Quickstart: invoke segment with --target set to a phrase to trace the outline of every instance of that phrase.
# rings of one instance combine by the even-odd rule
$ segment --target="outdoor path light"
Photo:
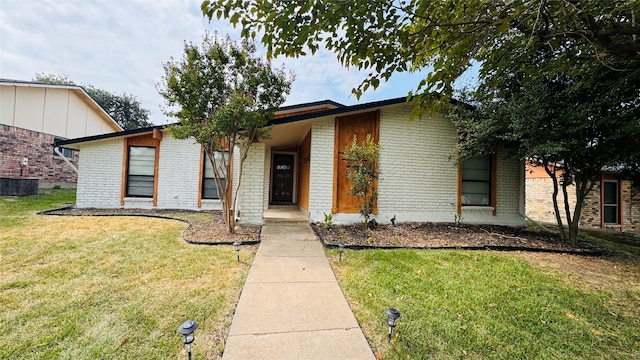
[[[387,325],[389,326],[388,339],[389,344],[391,340],[392,332],[393,328],[396,327],[396,323],[397,319],[401,316],[400,312],[396,309],[391,307],[391,308],[386,309],[387,321]]]
[[[345,244],[341,242],[339,244],[338,242],[339,252],[339,261],[341,262],[343,251],[344,253]]]
[[[241,243],[237,241],[233,243],[234,249],[236,251],[237,257],[237,262],[239,262],[239,255]]]
[[[187,320],[180,326],[178,330],[179,334],[183,335],[183,342],[187,347],[188,359],[191,360],[192,356],[191,351],[191,345],[195,339],[193,332],[197,329],[198,325],[196,321],[191,320]]]

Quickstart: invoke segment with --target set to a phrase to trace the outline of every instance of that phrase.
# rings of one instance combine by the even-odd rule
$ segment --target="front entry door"
[[[294,175],[294,155],[290,154],[274,154],[273,160],[272,181],[272,194],[271,201],[275,204],[289,204],[293,203]]]

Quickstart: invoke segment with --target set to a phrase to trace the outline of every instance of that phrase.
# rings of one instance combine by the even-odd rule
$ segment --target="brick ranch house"
[[[585,228],[605,228],[629,232],[640,235],[640,179],[629,179],[614,169],[602,170],[600,179],[594,186],[591,192],[587,195],[582,211],[579,226]],[[534,220],[551,223],[556,223],[552,200],[553,189],[552,180],[541,166],[526,165],[526,215]],[[575,205],[575,186],[571,185],[568,189],[569,204],[572,211]],[[561,211],[564,211],[564,195],[560,192],[557,198]]]
[[[381,173],[378,183],[379,195],[375,211],[377,222],[388,223],[394,215],[399,222],[416,221],[453,222],[459,212],[465,222],[523,226],[524,200],[524,164],[520,161],[506,158],[506,152],[491,157],[472,159],[457,167],[452,155],[456,144],[456,127],[441,115],[409,121],[412,106],[403,98],[346,106],[330,101],[315,102],[281,108],[272,121],[271,138],[253,144],[245,163],[237,210],[238,219],[245,223],[262,223],[264,211],[276,205],[296,205],[305,210],[311,221],[322,222],[325,214],[334,214],[333,221],[339,223],[360,221],[357,198],[348,194],[349,183],[346,177],[346,162],[342,160],[344,148],[351,144],[354,135],[361,139],[370,133],[382,146],[379,165]],[[221,209],[210,167],[199,144],[190,139],[180,140],[173,138],[163,126],[59,141],[57,145],[80,151],[80,171],[77,190],[77,207],[133,208]],[[237,181],[237,156],[233,156],[234,170],[229,181]]]
[[[60,140],[122,131],[121,127],[79,86],[59,85],[48,85],[30,82],[0,79],[0,179],[38,179],[38,186],[44,188],[59,185],[65,187],[74,187],[77,180],[77,173],[65,162],[65,158],[77,168],[78,162],[78,153],[69,149],[61,149],[59,154],[54,152],[53,144],[56,139]]]

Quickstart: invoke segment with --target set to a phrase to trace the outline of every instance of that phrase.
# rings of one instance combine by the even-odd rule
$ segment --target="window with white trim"
[[[212,164],[208,155],[205,154],[204,161],[204,166],[202,186],[202,199],[219,199],[219,193],[217,188]],[[229,152],[215,152],[215,158],[218,172],[221,177],[222,186],[226,188],[226,170],[225,165],[229,160]]]
[[[156,147],[134,146],[130,146],[128,150],[128,163],[127,178],[126,197],[137,197],[152,198],[153,196],[155,177],[155,167]]]
[[[475,157],[467,159],[462,162],[462,177],[461,204],[464,206],[489,206],[491,203],[491,156],[483,156],[481,157]]]

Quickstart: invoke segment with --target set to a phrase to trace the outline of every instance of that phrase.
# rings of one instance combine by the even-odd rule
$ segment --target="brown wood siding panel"
[[[309,198],[310,176],[310,169],[311,131],[309,131],[300,146],[298,157],[298,205],[308,211]]]
[[[369,133],[377,143],[379,138],[379,112],[375,111],[336,118],[336,131],[334,160],[334,205],[332,211],[335,213],[358,213],[361,203],[360,199],[348,193],[352,183],[346,176],[347,167],[347,163],[343,160],[344,150],[352,144],[354,134],[360,140],[364,140]],[[374,206],[374,213],[377,213],[377,202]]]

